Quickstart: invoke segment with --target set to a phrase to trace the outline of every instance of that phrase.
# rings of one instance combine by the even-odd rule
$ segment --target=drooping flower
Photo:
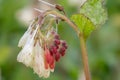
[[[39,75],[39,77],[45,77],[45,78],[49,77],[50,73],[50,69],[46,69],[45,66],[44,53],[44,51],[41,47],[38,42],[37,42],[34,48],[34,55],[33,66],[32,66],[35,73]]]
[[[49,24],[45,24],[47,23],[46,21],[50,22],[51,19],[47,18],[50,20],[45,20],[42,16],[42,19],[34,20],[33,21],[30,25],[29,27],[20,40],[18,44],[19,47],[22,47],[22,49],[19,54],[18,53],[17,60],[18,62],[22,62],[24,64],[28,67],[31,67],[34,71],[35,73],[39,75],[39,77],[43,77],[46,78],[50,76],[50,72],[53,72],[55,67],[55,62],[58,62],[63,55],[64,57],[65,52],[67,48],[66,42],[62,40],[60,40],[60,38],[56,31],[57,30],[53,28],[55,27],[50,27],[52,26],[48,23]]]
[[[32,32],[32,30],[30,30],[31,28],[29,29],[30,32],[27,33],[26,31],[22,38],[20,41],[21,41],[21,43],[19,42],[19,45],[21,45],[21,47],[23,47],[23,49],[20,51],[20,53],[18,54],[17,59],[18,62],[21,62],[24,63],[26,66],[31,66],[31,63],[33,58],[33,55],[35,55],[33,54],[33,46],[34,46],[34,42],[36,41],[34,39],[36,33],[36,34],[39,26],[36,27],[36,29],[33,31],[33,33],[31,33]],[[26,40],[25,43],[24,40]],[[24,36],[26,36],[25,38]],[[23,37],[24,37],[24,38]],[[22,42],[23,42],[23,43]]]

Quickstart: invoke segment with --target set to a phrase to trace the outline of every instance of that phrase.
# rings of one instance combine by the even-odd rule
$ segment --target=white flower
[[[17,61],[20,62],[21,62],[27,66],[31,66],[31,64],[33,57],[33,53],[32,55],[33,51],[32,53],[33,49],[33,42],[30,44],[27,43],[18,55],[17,57]]]
[[[28,37],[29,37],[32,30],[32,24],[34,23],[34,19],[29,26],[27,30],[24,34],[19,41],[18,46],[19,47],[23,47],[27,41]]]
[[[32,66],[35,73],[39,75],[39,77],[44,77],[45,78],[49,77],[50,73],[50,69],[45,69],[45,65],[44,61],[45,63],[44,58],[44,51],[41,47],[38,42],[37,43],[34,48],[34,52],[35,56],[34,57],[34,61],[33,66]]]
[[[46,70],[45,65],[44,50],[41,46],[39,41],[41,41],[41,39],[37,40],[35,40],[35,35],[39,36],[40,35],[36,34],[39,27],[39,25],[36,25],[36,29],[34,30],[33,31],[31,27],[32,24],[31,24],[28,29],[23,36],[20,41],[18,46],[20,47],[24,47],[23,48],[20,52],[17,57],[17,61],[20,62],[21,62],[27,66],[28,67],[29,67],[33,68],[34,72],[40,76],[38,77],[42,77],[46,78],[49,77],[51,71],[52,73],[54,70],[55,69],[51,69],[49,68],[47,69]],[[32,31],[32,35],[31,32],[31,30]],[[47,35],[48,37],[50,36],[48,35]]]
[[[40,25],[38,25],[35,30],[34,30],[32,34],[27,35],[27,37],[25,37],[28,39],[23,38],[25,39],[22,39],[27,41],[26,42],[23,47],[23,48],[19,54],[18,53],[17,60],[19,62],[21,62],[27,66],[31,66],[32,64],[34,54],[33,53],[33,48],[35,40],[34,39],[36,33],[39,26]],[[23,36],[25,36],[24,34]],[[24,41],[20,41],[22,42]],[[23,43],[21,43],[21,44],[22,44]]]

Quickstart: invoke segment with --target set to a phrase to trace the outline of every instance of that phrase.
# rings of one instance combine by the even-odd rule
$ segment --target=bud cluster
[[[53,42],[49,48],[50,52],[50,54],[54,57],[55,61],[59,61],[60,58],[65,55],[66,49],[67,49],[67,45],[65,41],[61,40],[60,41],[60,37],[56,32],[52,32],[53,36]]]
[[[49,69],[54,69],[55,65],[55,61],[58,62],[60,58],[64,56],[67,48],[67,45],[65,41],[64,40],[60,40],[60,36],[54,31],[51,31],[50,33],[50,37],[49,35],[48,40],[47,39],[45,43],[46,43],[48,44],[44,45],[45,55],[44,53],[45,57],[45,67],[46,69],[51,68]]]

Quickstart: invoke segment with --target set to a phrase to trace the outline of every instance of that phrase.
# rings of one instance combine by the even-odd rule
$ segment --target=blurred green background
[[[56,63],[55,72],[51,74],[49,78],[47,79],[40,78],[35,74],[34,74],[33,70],[20,63],[17,62],[16,57],[20,50],[21,49],[17,47],[18,42],[20,38],[26,30],[27,28],[27,23],[25,23],[25,21],[29,23],[31,19],[29,18],[31,13],[26,11],[28,13],[24,13],[24,15],[22,19],[21,14],[23,12],[18,11],[23,9],[27,11],[26,7],[31,7],[31,9],[38,6],[35,5],[39,2],[37,2],[33,0],[0,0],[0,80],[84,80],[83,77],[83,69],[81,53],[79,43],[79,39],[78,39],[76,34],[73,29],[72,29],[65,23],[61,22],[59,25],[59,33],[61,36],[61,38],[66,40],[69,46],[69,47],[66,54],[60,61],[61,62]],[[88,39],[87,42],[87,47],[89,60],[89,64],[92,78],[92,80],[120,80],[120,0],[107,0],[106,3],[106,8],[108,12],[108,19],[106,23],[102,26],[94,31]],[[78,12],[79,6],[79,1],[75,3],[71,2],[75,0],[48,0],[49,2],[54,3],[58,3],[64,6],[65,10],[69,17],[70,17],[70,15]]]

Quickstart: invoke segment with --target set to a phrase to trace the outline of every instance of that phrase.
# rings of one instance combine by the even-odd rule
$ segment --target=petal
[[[20,62],[21,62],[27,66],[31,66],[32,64],[32,62],[34,54],[32,54],[33,48],[33,44],[31,43],[32,44],[28,44],[24,46],[24,47],[18,55],[17,57],[17,61]]]
[[[29,37],[32,30],[32,26],[35,20],[33,20],[29,26],[27,30],[24,34],[19,41],[18,46],[19,47],[23,47],[27,41],[28,37]]]
[[[30,34],[27,32],[26,31],[19,41],[18,46],[19,47],[23,47],[25,44]]]

